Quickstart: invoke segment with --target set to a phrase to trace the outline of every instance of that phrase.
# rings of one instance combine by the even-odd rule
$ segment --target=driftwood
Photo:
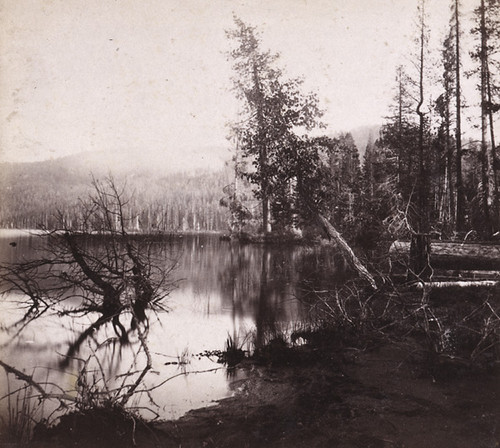
[[[376,291],[377,286],[374,278],[367,269],[356,256],[353,251],[341,235],[325,217],[318,212],[317,218],[329,238],[334,241],[346,260],[358,273],[361,277],[368,281],[371,287]]]

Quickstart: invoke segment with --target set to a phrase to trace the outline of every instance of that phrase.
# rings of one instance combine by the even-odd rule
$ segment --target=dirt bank
[[[409,342],[382,346],[368,350],[350,349],[341,354],[310,353],[279,365],[260,365],[246,361],[239,369],[246,379],[233,379],[234,395],[215,406],[193,411],[177,421],[157,423],[147,428],[136,422],[128,422],[129,430],[112,429],[106,423],[100,431],[96,422],[79,428],[66,422],[65,429],[52,432],[47,438],[32,445],[39,447],[80,446],[84,447],[117,446],[162,447],[308,447],[388,447],[491,448],[500,446],[500,369],[473,372],[451,363],[428,364]]]
[[[386,346],[370,352],[355,350],[350,353],[349,362],[339,362],[333,358],[308,366],[254,367],[248,379],[234,383],[235,396],[220,403],[217,407],[194,411],[177,421],[160,425],[164,446],[175,447],[386,447],[500,447],[500,376],[493,372],[465,373],[459,369],[442,367],[432,372],[417,366],[407,347]]]

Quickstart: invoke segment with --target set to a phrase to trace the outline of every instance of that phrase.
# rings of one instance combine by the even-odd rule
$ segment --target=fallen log
[[[500,286],[500,281],[492,280],[473,280],[469,281],[465,280],[457,280],[455,281],[439,281],[419,282],[415,284],[415,288],[423,290],[437,289],[454,288],[468,288],[489,287],[493,287]]]
[[[431,241],[430,262],[433,269],[462,270],[467,270],[480,271],[484,270],[491,271],[500,271],[500,245],[496,243],[470,243],[438,241]],[[396,269],[401,267],[406,269],[409,264],[410,248],[410,242],[406,241],[396,241],[390,246],[389,255],[391,263]]]
[[[461,280],[500,280],[500,271],[492,270],[462,270],[458,269],[452,270],[440,269],[435,273],[434,277],[438,276],[437,277],[441,280],[445,281],[450,280],[450,281]]]
[[[341,250],[342,254],[346,260],[358,273],[361,277],[368,281],[371,287],[375,290],[377,290],[377,286],[374,278],[365,266],[361,262],[354,253],[348,244],[341,235],[325,217],[319,213],[317,213],[317,218],[330,240],[337,244],[337,247]]]

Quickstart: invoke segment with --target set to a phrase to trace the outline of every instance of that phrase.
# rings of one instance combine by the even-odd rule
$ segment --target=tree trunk
[[[490,135],[490,169],[492,177],[493,187],[492,193],[493,205],[493,231],[498,231],[500,226],[500,204],[498,179],[497,170],[497,162],[496,145],[494,127],[494,121],[492,105],[493,101],[490,76],[491,78],[490,68],[488,62],[488,57],[486,57],[487,96],[488,104],[488,112]]]
[[[455,25],[456,29],[455,44],[456,64],[455,68],[456,86],[455,92],[456,106],[456,184],[456,192],[457,196],[456,201],[456,219],[455,223],[457,232],[463,231],[465,227],[465,196],[462,179],[462,154],[461,131],[461,77],[460,54],[459,1],[455,0]]]
[[[486,287],[490,288],[500,285],[500,281],[490,280],[472,280],[470,281],[458,280],[456,281],[443,281],[435,282],[417,283],[416,287],[419,289],[434,289],[457,288]]]
[[[450,139],[450,100],[448,96],[447,100],[446,111],[446,137],[445,148],[446,154],[445,181],[445,200],[446,214],[448,222],[454,227],[455,223],[455,194],[453,186],[453,148]]]
[[[269,198],[266,194],[262,199],[263,229],[263,233],[266,234],[270,233],[272,230],[271,221],[271,217],[270,202]]]
[[[360,261],[347,243],[337,230],[333,226],[320,212],[316,214],[318,220],[328,237],[335,242],[337,246],[341,251],[346,260],[358,273],[361,277],[368,281],[371,287],[376,291],[377,286],[374,278],[367,269]]]
[[[398,171],[397,171],[399,191],[402,191],[402,171],[403,167],[402,158],[402,150],[403,146],[402,141],[402,121],[403,123],[402,105],[403,91],[401,67],[398,70],[398,81],[399,85],[398,104]]]
[[[480,88],[481,98],[481,182],[482,186],[481,191],[481,200],[484,217],[486,233],[492,234],[490,210],[490,197],[492,178],[490,171],[489,154],[487,148],[487,60],[487,39],[485,17],[485,7],[484,0],[481,0],[480,15],[480,23],[481,43],[480,58],[481,68],[480,67],[481,80]]]
[[[408,280],[418,279],[423,280],[428,280],[432,272],[430,264],[430,257],[431,251],[430,238],[428,234],[414,234],[411,239],[410,248],[409,263]]]
[[[262,230],[264,234],[271,233],[270,206],[270,195],[268,167],[268,155],[266,143],[264,136],[265,134],[265,128],[263,112],[264,102],[263,95],[258,72],[257,64],[254,60],[253,65],[253,80],[257,93],[256,110],[258,126],[258,130],[260,143],[259,154],[259,158],[258,162],[261,173],[260,185],[262,197]]]
[[[421,6],[420,29],[420,47],[419,70],[419,100],[416,111],[419,117],[418,151],[419,155],[419,172],[417,180],[418,208],[418,219],[417,224],[420,233],[426,233],[429,226],[427,211],[427,191],[426,172],[424,158],[424,136],[425,118],[422,109],[424,101],[424,69],[425,29],[425,0],[421,0]]]

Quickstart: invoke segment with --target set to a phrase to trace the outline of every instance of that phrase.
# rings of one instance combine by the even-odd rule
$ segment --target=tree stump
[[[416,233],[412,235],[411,239],[409,263],[408,277],[407,280],[413,280],[417,279],[427,281],[429,280],[432,272],[430,261],[431,247],[429,234]]]

